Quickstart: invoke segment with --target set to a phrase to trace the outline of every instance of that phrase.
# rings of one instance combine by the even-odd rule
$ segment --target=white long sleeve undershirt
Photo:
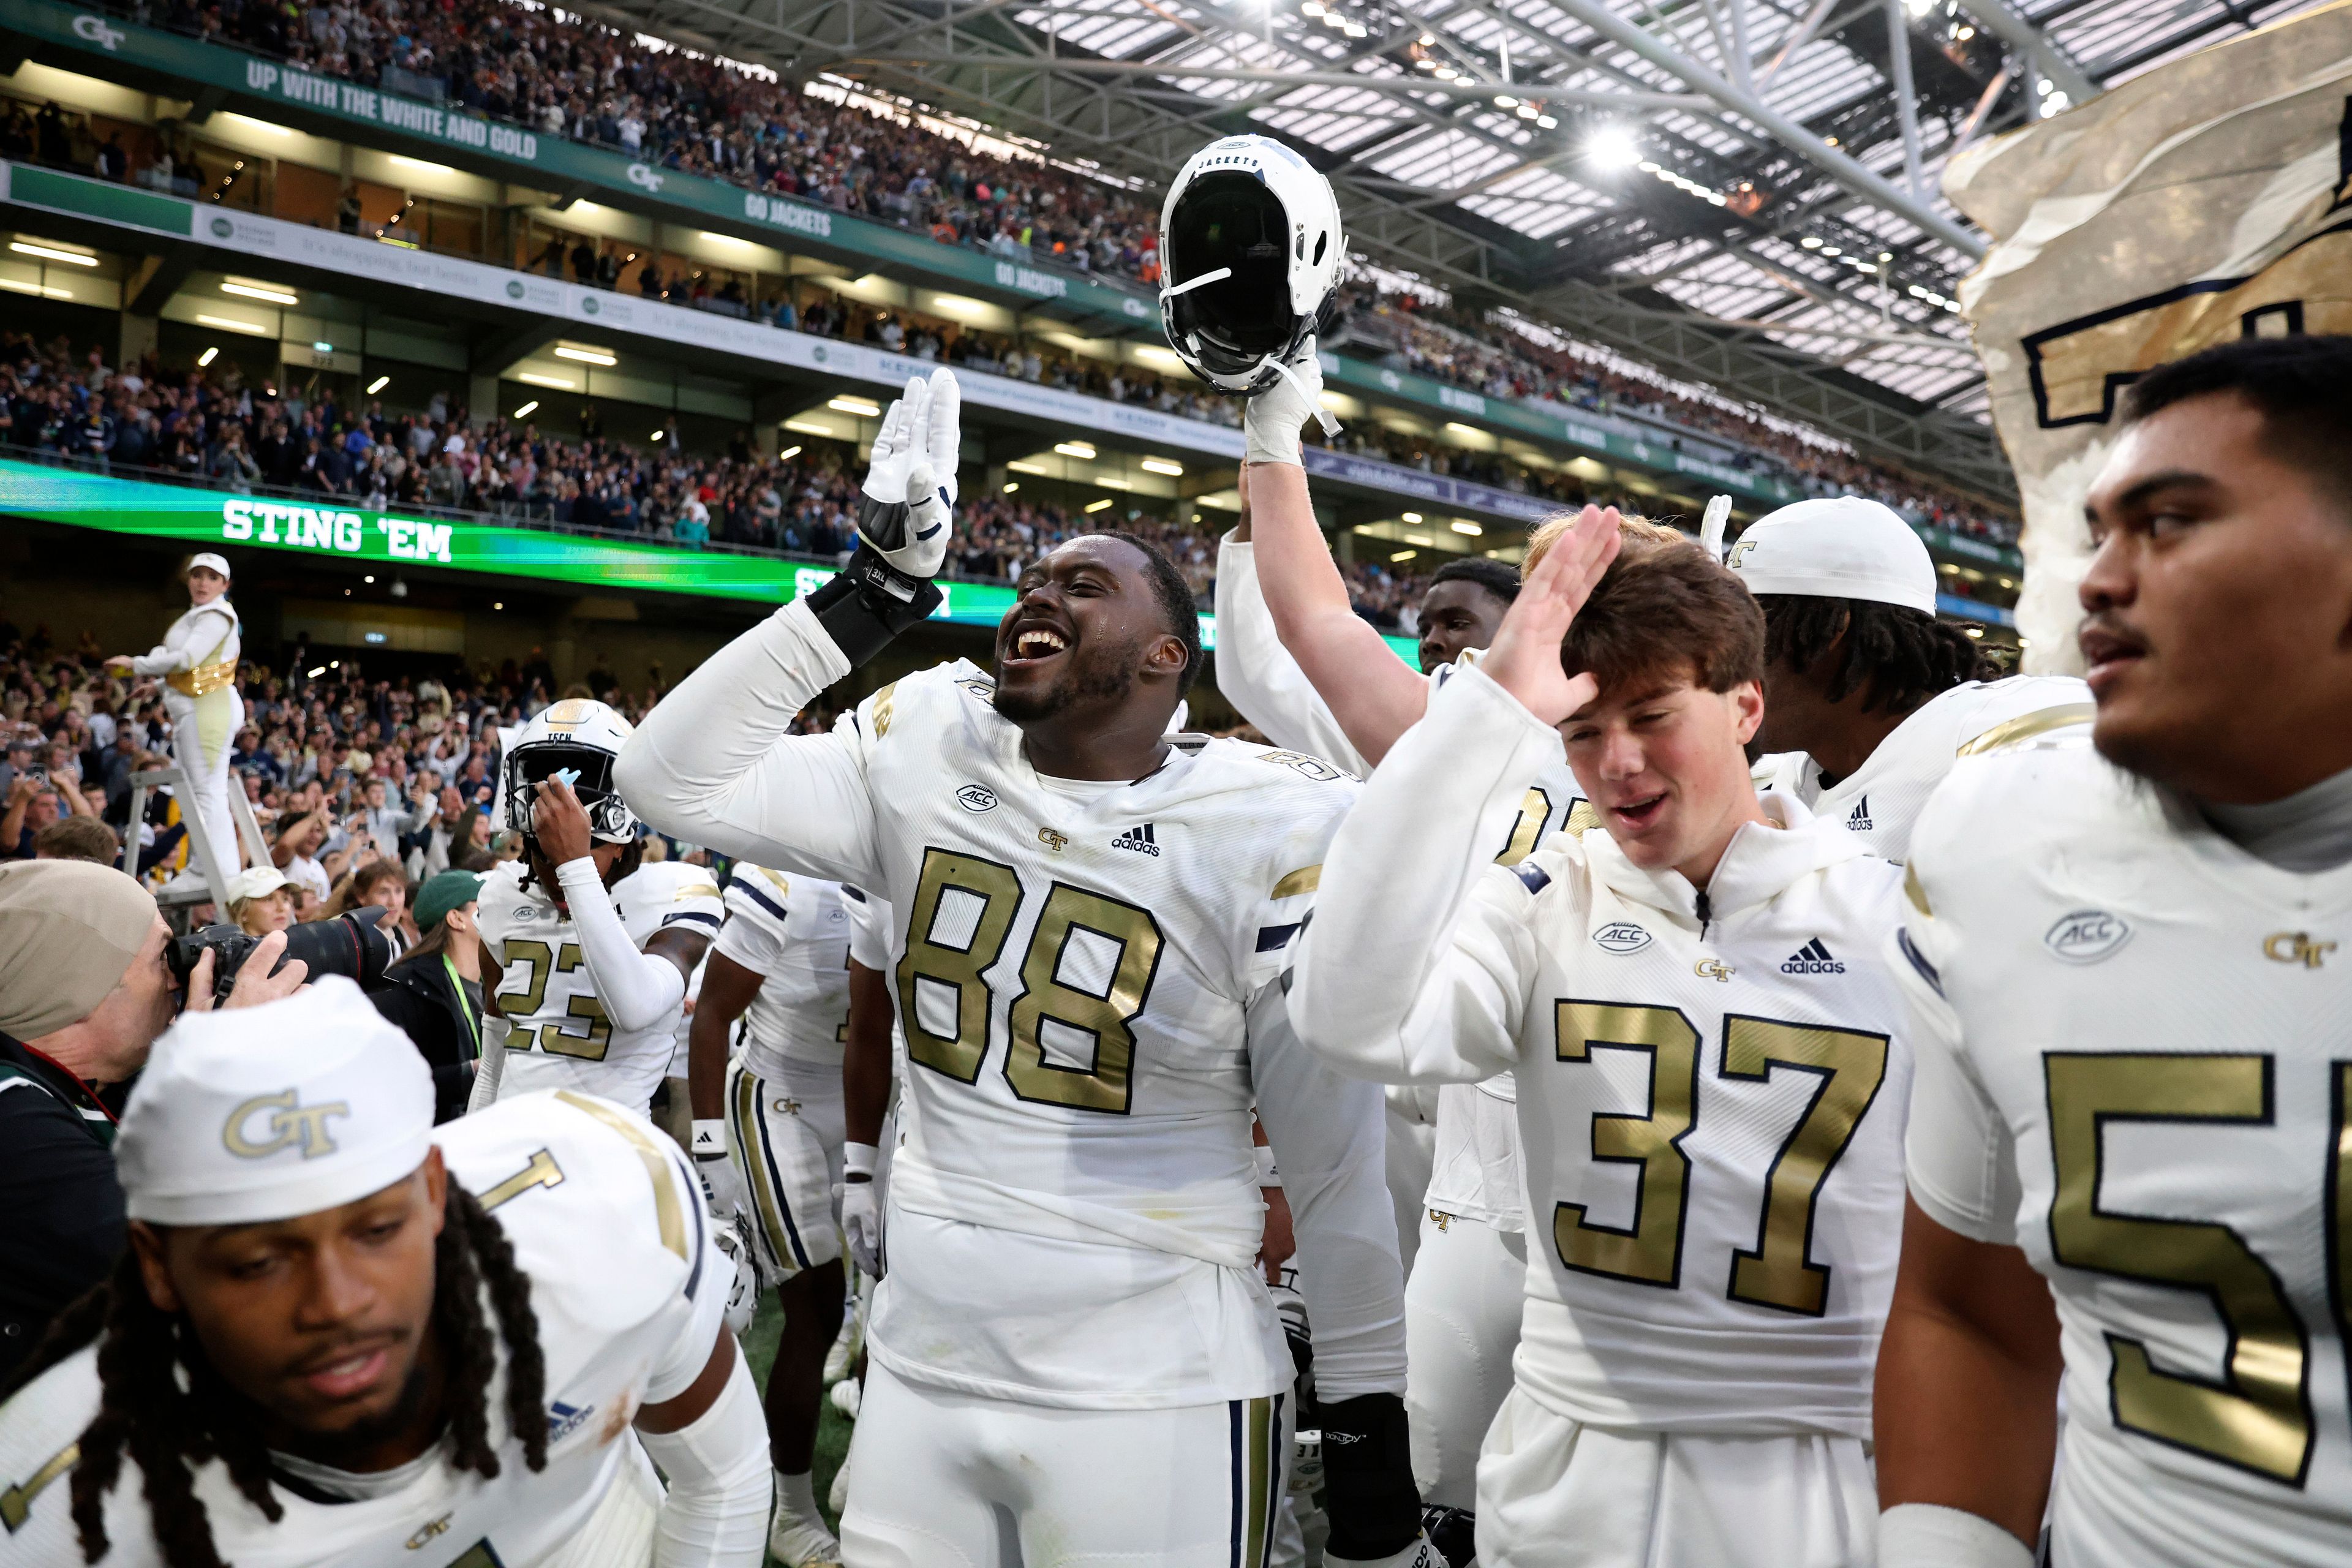
[[[686,994],[686,977],[677,965],[666,956],[641,952],[631,941],[593,858],[583,857],[560,865],[556,874],[598,999],[614,1026],[625,1032],[646,1030],[679,1010]]]

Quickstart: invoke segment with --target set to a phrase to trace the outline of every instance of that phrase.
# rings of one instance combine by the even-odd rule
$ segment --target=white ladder
[[[227,920],[228,882],[243,867],[218,865],[208,833],[204,832],[194,793],[184,769],[174,760],[163,766],[134,772],[121,869],[137,879],[141,831],[150,790],[168,785],[179,804],[191,860],[206,887],[204,890],[187,889],[158,893],[158,904],[166,908],[184,908],[211,900],[220,920]],[[228,796],[245,861],[257,866],[271,863],[268,847],[239,779],[231,778]]]

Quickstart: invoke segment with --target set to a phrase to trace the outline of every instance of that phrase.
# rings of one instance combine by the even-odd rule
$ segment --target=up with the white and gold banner
[[[2340,2],[2158,68],[2077,109],[1956,157],[1944,178],[1947,195],[1998,242],[1959,293],[1987,372],[1994,421],[2018,476],[2025,517],[2026,576],[2018,611],[2031,669],[2075,669],[2076,587],[2089,562],[2083,499],[2114,437],[2121,393],[2148,369],[2236,336],[2352,331],[2352,0]]]

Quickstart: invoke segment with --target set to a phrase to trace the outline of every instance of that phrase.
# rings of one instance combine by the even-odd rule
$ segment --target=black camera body
[[[376,924],[387,911],[373,905],[327,921],[293,925],[286,930],[287,943],[278,967],[296,959],[306,963],[310,980],[334,973],[352,979],[366,990],[377,989],[393,955],[389,940]],[[261,940],[234,925],[215,923],[173,939],[166,948],[167,960],[176,980],[184,987],[197,962],[206,951],[215,954],[214,1005],[226,1001],[243,965]]]

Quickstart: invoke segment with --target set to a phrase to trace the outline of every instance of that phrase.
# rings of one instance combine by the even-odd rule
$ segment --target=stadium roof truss
[[[1963,145],[2085,100],[2140,71],[2322,0],[598,0],[604,17],[802,79],[826,76],[918,109],[983,125],[1156,198],[1187,155],[1211,137],[1248,130],[1279,135],[1323,166],[1338,185],[1358,251],[1478,305],[1512,309],[1560,332],[1795,417],[1865,451],[1990,495],[2014,493],[1985,420],[1982,377],[1953,297],[1986,242],[1941,195],[1942,165]]]

